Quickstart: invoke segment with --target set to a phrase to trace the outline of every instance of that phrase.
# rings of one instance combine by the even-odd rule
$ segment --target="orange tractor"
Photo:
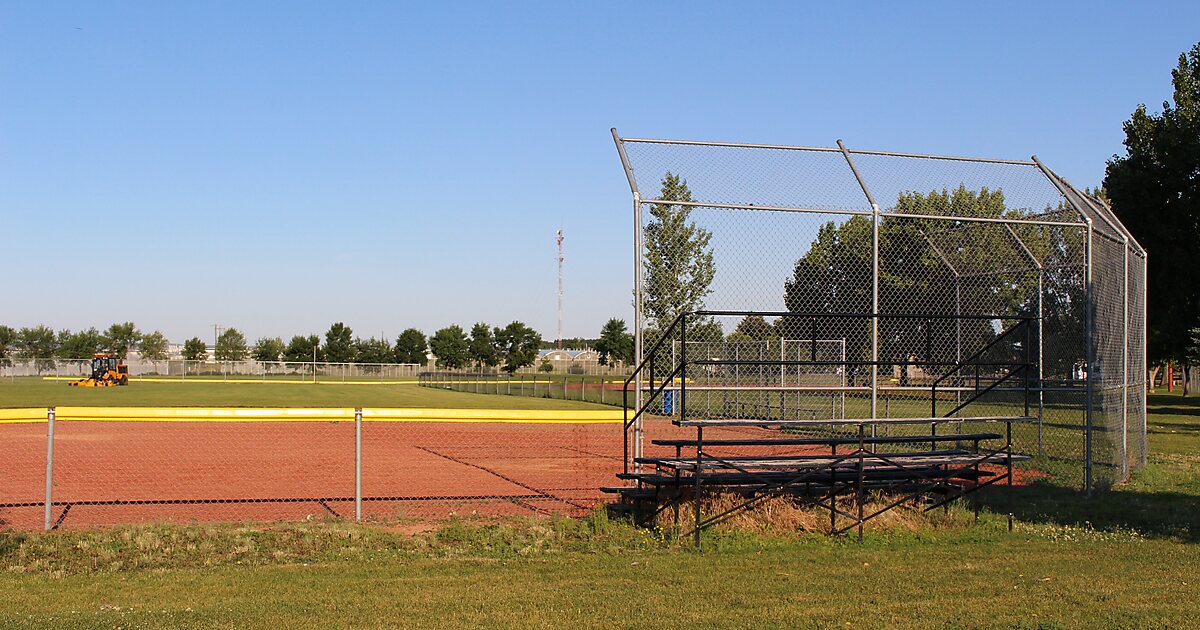
[[[94,387],[122,386],[128,384],[128,368],[127,364],[120,362],[116,356],[111,354],[94,354],[91,364],[92,371],[89,377],[70,383],[71,386]]]

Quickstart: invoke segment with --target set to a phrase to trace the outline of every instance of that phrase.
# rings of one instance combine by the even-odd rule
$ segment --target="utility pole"
[[[563,242],[564,238],[562,230],[560,229],[556,231],[556,240],[558,251],[557,261],[558,265],[557,318],[557,349],[562,350],[563,330],[563,264],[564,260],[563,249]]]
[[[212,347],[213,356],[215,360],[216,355],[217,343],[219,339],[220,334],[224,331],[224,327],[219,324],[213,324],[214,332],[214,343]]]

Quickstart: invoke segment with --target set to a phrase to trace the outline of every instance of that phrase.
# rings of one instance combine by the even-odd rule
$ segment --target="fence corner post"
[[[362,518],[362,415],[363,415],[361,406],[355,409],[355,516],[355,522],[361,522]]]
[[[46,468],[45,494],[44,513],[44,530],[49,531],[52,527],[53,470],[54,435],[56,412],[56,407],[48,407],[47,412],[47,445]]]

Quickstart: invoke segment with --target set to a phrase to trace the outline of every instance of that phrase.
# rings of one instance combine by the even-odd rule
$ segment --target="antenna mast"
[[[556,240],[558,251],[558,281],[557,304],[558,325],[557,330],[557,349],[562,350],[563,330],[563,263],[564,259],[563,252],[563,242],[564,238],[562,230],[560,229],[556,231]]]

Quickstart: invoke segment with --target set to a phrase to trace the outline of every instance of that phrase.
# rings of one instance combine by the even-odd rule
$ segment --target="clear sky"
[[[1100,183],[1106,159],[1121,150],[1121,124],[1141,101],[1156,111],[1170,94],[1169,72],[1180,53],[1200,39],[1200,3],[786,3],[528,2],[493,3],[241,2],[5,2],[0,5],[0,212],[5,272],[0,275],[0,323],[76,328],[129,320],[178,342],[195,334],[210,340],[214,323],[238,327],[250,337],[320,333],[340,319],[364,337],[415,326],[429,332],[450,323],[527,321],[550,339],[555,331],[555,229],[566,233],[566,336],[594,336],[608,316],[631,317],[631,194],[608,132],[614,125],[624,135],[830,146],[840,137],[853,147],[1025,159],[1033,152],[1079,187]]]

